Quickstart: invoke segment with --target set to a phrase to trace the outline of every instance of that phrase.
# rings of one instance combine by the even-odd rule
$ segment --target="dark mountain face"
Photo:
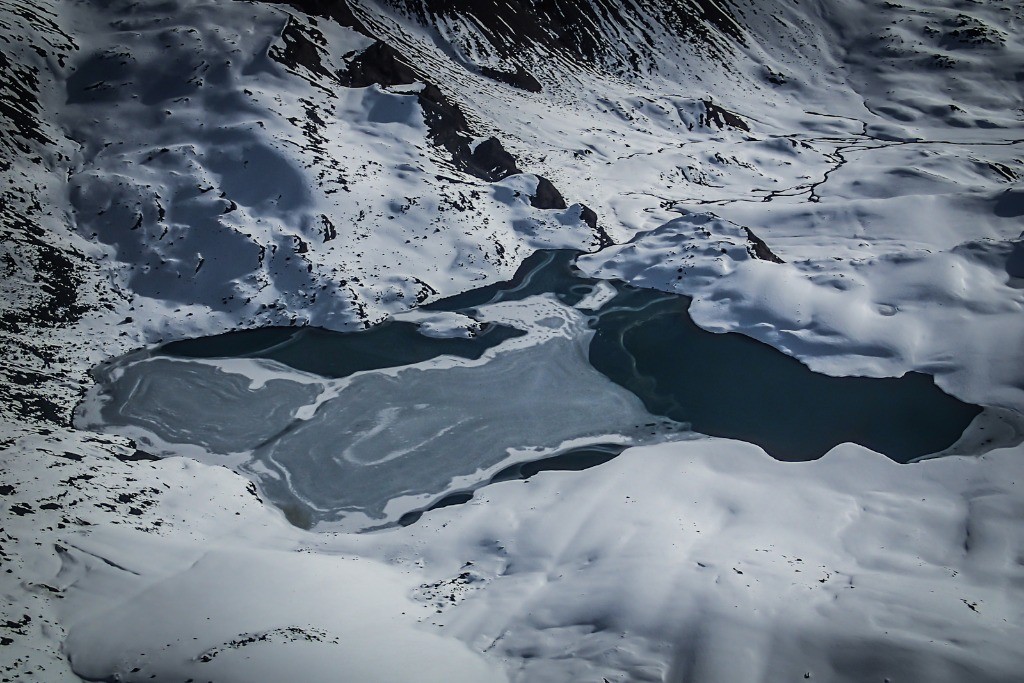
[[[514,60],[525,51],[548,51],[580,62],[637,68],[653,64],[658,53],[657,38],[662,31],[704,43],[724,43],[723,36],[742,42],[742,32],[728,9],[710,0],[669,0],[665,2],[604,0],[577,1],[573,0],[433,0],[391,0],[392,5],[429,26],[455,19],[474,26],[498,56]]]
[[[492,56],[509,68],[480,67],[481,74],[529,91],[540,91],[540,84],[529,71],[530,63],[553,57],[621,74],[655,69],[666,48],[664,36],[677,37],[704,48],[709,57],[724,59],[736,44],[745,44],[744,32],[736,16],[740,13],[727,1],[703,0],[632,1],[592,0],[584,2],[567,0],[316,0],[289,0],[288,4],[308,14],[333,19],[338,23],[369,33],[359,17],[368,13],[391,12],[407,16],[435,33],[435,40],[452,41],[454,49]],[[440,27],[461,26],[469,29],[456,36]]]
[[[362,17],[396,13],[412,19],[444,47],[444,51],[469,70],[528,92],[542,93],[544,87],[531,70],[538,62],[555,56],[573,68],[607,70],[618,74],[655,70],[670,45],[663,39],[670,35],[707,48],[709,54],[722,56],[743,39],[743,32],[729,11],[712,0],[637,1],[632,2],[545,0],[477,1],[465,0],[286,0],[277,4],[286,4],[311,16],[328,19],[378,40],[349,61],[346,70],[332,75],[322,68],[314,42],[322,44],[323,36],[304,33],[314,29],[289,22],[285,29],[286,50],[274,57],[287,65],[302,64],[311,72],[346,87],[407,85],[421,80],[427,86],[417,95],[434,144],[446,149],[458,169],[490,182],[521,172],[515,160],[494,137],[472,149],[471,128],[459,106],[432,83],[431,75],[412,65],[417,62],[390,43]],[[541,204],[562,208],[565,204],[557,190],[544,179],[543,192],[550,186],[557,198]],[[465,54],[481,56],[499,66],[465,63]],[[718,110],[729,124],[743,121],[723,110]]]

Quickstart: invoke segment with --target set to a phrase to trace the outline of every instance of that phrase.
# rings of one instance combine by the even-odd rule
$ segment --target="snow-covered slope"
[[[1024,408],[1024,223],[1024,10],[1015,2],[714,2],[267,2],[9,0],[0,9],[0,212],[2,287],[0,389],[0,588],[5,596],[0,672],[11,680],[340,680],[547,680],[1017,680],[1021,667],[1024,559],[1021,427]],[[990,407],[964,456],[901,466],[855,446],[840,446],[817,463],[783,464],[740,442],[709,438],[631,450],[589,472],[553,472],[488,487],[469,504],[432,511],[411,527],[356,535],[303,533],[247,492],[242,476],[179,457],[151,463],[129,440],[69,426],[96,363],[157,341],[277,323],[357,329],[434,299],[507,278],[530,252],[547,246],[588,250],[578,263],[590,275],[693,295],[692,316],[709,330],[741,330],[827,373],[889,376],[920,369],[957,397]]]

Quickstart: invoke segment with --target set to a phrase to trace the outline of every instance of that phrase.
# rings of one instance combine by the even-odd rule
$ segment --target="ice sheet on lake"
[[[110,393],[97,418],[110,422],[138,426],[151,432],[163,442],[194,444],[218,453],[248,451],[275,437],[294,420],[298,408],[313,401],[321,390],[320,386],[281,379],[272,379],[257,385],[249,377],[209,364],[184,361],[162,357],[155,357],[125,365],[110,388]]]
[[[587,351],[591,335],[585,315],[547,295],[482,307],[480,318],[524,328],[528,334],[497,346],[476,361],[445,356],[416,365],[359,373],[340,380],[328,380],[291,370],[267,360],[193,361],[155,357],[127,357],[101,380],[109,383],[86,401],[78,419],[83,426],[143,430],[146,446],[170,455],[181,444],[199,445],[211,452],[204,459],[224,463],[223,454],[250,451],[248,462],[241,466],[300,525],[343,521],[345,528],[384,523],[454,488],[474,484],[502,466],[571,441],[576,445],[613,439],[639,444],[683,428],[650,415],[636,396],[608,380],[588,363]]]

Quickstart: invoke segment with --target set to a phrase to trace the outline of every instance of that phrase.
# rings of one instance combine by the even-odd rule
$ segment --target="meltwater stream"
[[[700,329],[688,317],[689,298],[584,277],[572,264],[576,251],[546,251],[530,256],[512,280],[450,297],[365,332],[337,333],[317,329],[273,328],[175,342],[113,360],[96,369],[97,385],[78,409],[79,426],[129,434],[160,456],[185,452],[209,462],[230,465],[256,480],[264,493],[298,525],[364,529],[416,518],[421,509],[464,501],[472,489],[488,482],[552,468],[571,469],[608,459],[628,445],[712,435],[749,440],[781,460],[813,460],[845,440],[859,443],[901,462],[942,450],[955,442],[980,409],[941,392],[929,376],[912,373],[897,379],[837,378],[819,374],[773,348],[739,334],[714,334]]]

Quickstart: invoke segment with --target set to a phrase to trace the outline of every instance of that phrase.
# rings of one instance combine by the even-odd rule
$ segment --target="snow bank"
[[[585,472],[543,472],[528,480],[490,485],[470,504],[428,512],[414,526],[358,535],[301,532],[245,494],[242,480],[224,470],[173,458],[139,468],[136,476],[171,486],[137,521],[164,520],[157,536],[126,527],[110,527],[71,537],[49,582],[65,598],[60,605],[70,632],[66,646],[76,671],[90,677],[146,681],[151,676],[266,681],[288,677],[312,680],[369,666],[375,681],[410,675],[463,680],[502,680],[492,666],[501,663],[511,680],[746,680],[751,678],[849,680],[914,678],[926,671],[930,681],[1010,681],[1017,675],[1024,603],[1010,587],[1020,580],[1022,451],[1019,446],[975,458],[948,458],[904,466],[856,446],[839,446],[818,462],[779,464],[754,446],[718,438],[630,449],[614,460]],[[196,508],[198,499],[226,501],[223,508]],[[490,666],[468,653],[483,652]]]

